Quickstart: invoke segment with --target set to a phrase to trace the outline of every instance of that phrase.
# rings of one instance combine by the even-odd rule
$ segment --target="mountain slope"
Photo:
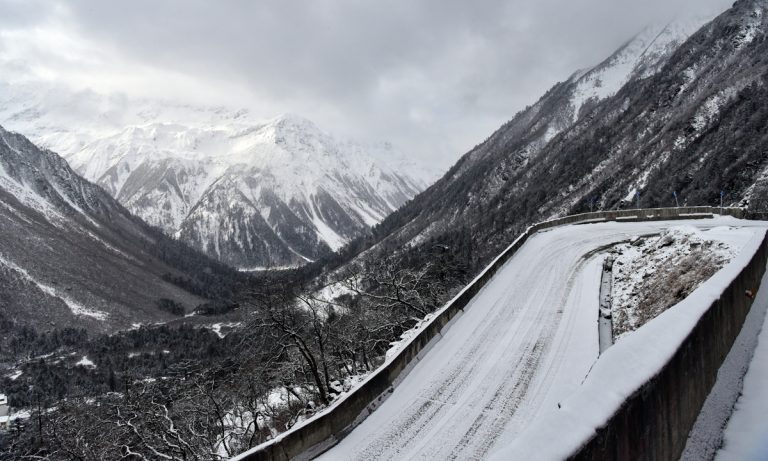
[[[641,206],[675,206],[674,191],[682,204],[719,204],[720,190],[726,192],[724,204],[748,203],[751,208],[764,211],[768,162],[766,52],[765,27],[766,1],[739,1],[733,7],[689,37],[683,32],[660,48],[633,45],[632,41],[603,63],[586,73],[577,73],[567,81],[556,85],[533,106],[524,110],[461,159],[442,179],[378,226],[368,242],[359,242],[346,251],[352,256],[363,250],[404,252],[402,259],[410,264],[428,257],[437,242],[475,269],[483,265],[529,223],[568,213],[632,206],[639,192]],[[596,76],[610,74],[615,85],[611,91],[582,91]],[[643,49],[629,65],[617,57],[632,49]],[[675,32],[689,28],[666,28]]]
[[[159,305],[161,299],[171,300],[188,312],[209,298],[226,297],[237,275],[215,262],[171,240],[133,216],[100,188],[79,177],[62,158],[52,152],[39,149],[23,136],[6,131],[0,127],[0,275],[0,322],[8,333],[2,340],[8,340],[24,326],[40,330],[70,327],[82,327],[94,332],[109,332],[135,324],[168,321],[178,316],[161,309]],[[171,279],[185,281],[186,288],[170,283]]]
[[[646,78],[657,72],[676,49],[692,34],[705,23],[705,19],[676,20],[668,24],[647,27],[602,62],[592,68],[576,72],[567,80],[554,86],[539,101],[518,114],[483,143],[461,158],[455,167],[455,174],[484,159],[495,156],[493,163],[506,170],[518,168],[525,165],[531,157],[535,157],[555,136],[569,128],[597,104],[614,95],[628,82]]]
[[[219,127],[191,127],[175,124],[152,124],[130,127],[115,135],[92,142],[67,158],[75,169],[104,188],[130,210],[152,224],[227,263],[241,267],[302,264],[338,248],[382,219],[424,188],[424,182],[383,166],[359,146],[340,143],[305,119],[286,115],[258,125],[230,125]],[[390,147],[382,146],[378,157],[398,155]]]
[[[434,170],[403,154],[388,144],[366,145],[335,139],[307,120],[289,114],[265,122],[257,120],[245,110],[234,111],[223,107],[205,107],[72,90],[43,83],[10,84],[0,82],[0,121],[42,146],[61,153],[80,174],[102,186],[127,208],[150,223],[225,262],[239,267],[288,266],[300,265],[330,252],[357,236],[426,187],[437,177]]]

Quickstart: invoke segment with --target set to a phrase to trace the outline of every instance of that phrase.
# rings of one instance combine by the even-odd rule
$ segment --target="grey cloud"
[[[15,29],[28,27],[36,25],[45,20],[53,14],[55,9],[50,2],[46,2],[43,0],[0,0],[0,28],[5,29]]]
[[[107,44],[126,60],[197,76],[212,87],[247,88],[249,103],[303,113],[329,129],[348,135],[372,139],[390,139],[424,158],[453,160],[525,105],[533,102],[554,82],[565,79],[578,68],[596,64],[649,22],[665,21],[674,16],[724,10],[731,2],[720,0],[579,0],[488,0],[484,1],[430,0],[361,1],[349,0],[285,0],[272,2],[135,0],[130,2],[113,2],[77,0],[59,5],[66,23],[89,41]],[[19,8],[20,2],[0,2],[1,9],[16,5],[16,19],[0,19],[0,28],[16,20],[29,26],[29,8]]]

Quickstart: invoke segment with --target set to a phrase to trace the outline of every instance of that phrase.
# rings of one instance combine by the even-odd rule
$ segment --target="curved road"
[[[513,256],[444,333],[444,337],[418,362],[385,402],[338,444],[319,458],[323,460],[436,459],[482,459],[496,446],[503,446],[515,437],[541,410],[555,407],[581,383],[598,356],[598,295],[601,266],[600,249],[635,235],[657,233],[665,228],[684,224],[702,228],[726,225],[750,226],[749,222],[726,218],[701,220],[633,223],[606,223],[560,227],[537,233]]]

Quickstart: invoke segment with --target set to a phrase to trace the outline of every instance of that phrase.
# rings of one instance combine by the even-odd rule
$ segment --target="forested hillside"
[[[326,267],[339,267],[363,252],[383,254],[398,253],[403,261],[424,261],[437,243],[476,271],[529,224],[556,216],[590,210],[685,205],[719,205],[722,196],[724,205],[744,205],[755,211],[768,210],[766,178],[768,171],[768,89],[765,0],[743,0],[688,38],[656,55],[651,66],[641,60],[615,94],[583,98],[584,79],[614,65],[616,54],[587,73],[580,73],[556,85],[535,104],[521,112],[457,162],[440,180],[374,228],[371,235],[350,245]]]

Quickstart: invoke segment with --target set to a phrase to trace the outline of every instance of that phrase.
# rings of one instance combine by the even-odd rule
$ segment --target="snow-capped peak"
[[[388,144],[367,145],[335,138],[304,117],[289,112],[267,120],[257,120],[246,110],[235,110],[222,107],[200,107],[168,101],[130,99],[120,95],[103,95],[91,91],[77,92],[45,83],[16,85],[0,82],[0,116],[10,128],[29,136],[34,142],[58,152],[82,175],[100,185],[133,212],[151,223],[236,266],[294,265],[315,258],[357,236],[426,187],[437,172],[412,160]]]
[[[581,109],[588,100],[598,101],[612,96],[632,78],[646,78],[656,73],[674,50],[711,18],[700,17],[672,21],[666,24],[648,26],[630,40],[612,55],[600,64],[588,70],[575,73],[570,80],[575,86],[572,99],[573,117],[577,118]]]
[[[178,235],[223,260],[242,266],[260,266],[296,264],[316,258],[326,249],[336,249],[390,213],[426,186],[425,182],[388,166],[405,157],[387,144],[383,150],[389,155],[378,155],[381,150],[347,141],[339,141],[307,119],[293,115],[282,115],[262,123],[192,124],[158,122],[129,126],[117,133],[91,142],[66,158],[86,178],[98,183],[132,211],[170,234]]]
[[[272,129],[276,133],[284,135],[293,134],[311,134],[318,136],[328,134],[319,129],[316,124],[310,120],[301,116],[291,113],[283,113],[265,122],[264,128]]]

